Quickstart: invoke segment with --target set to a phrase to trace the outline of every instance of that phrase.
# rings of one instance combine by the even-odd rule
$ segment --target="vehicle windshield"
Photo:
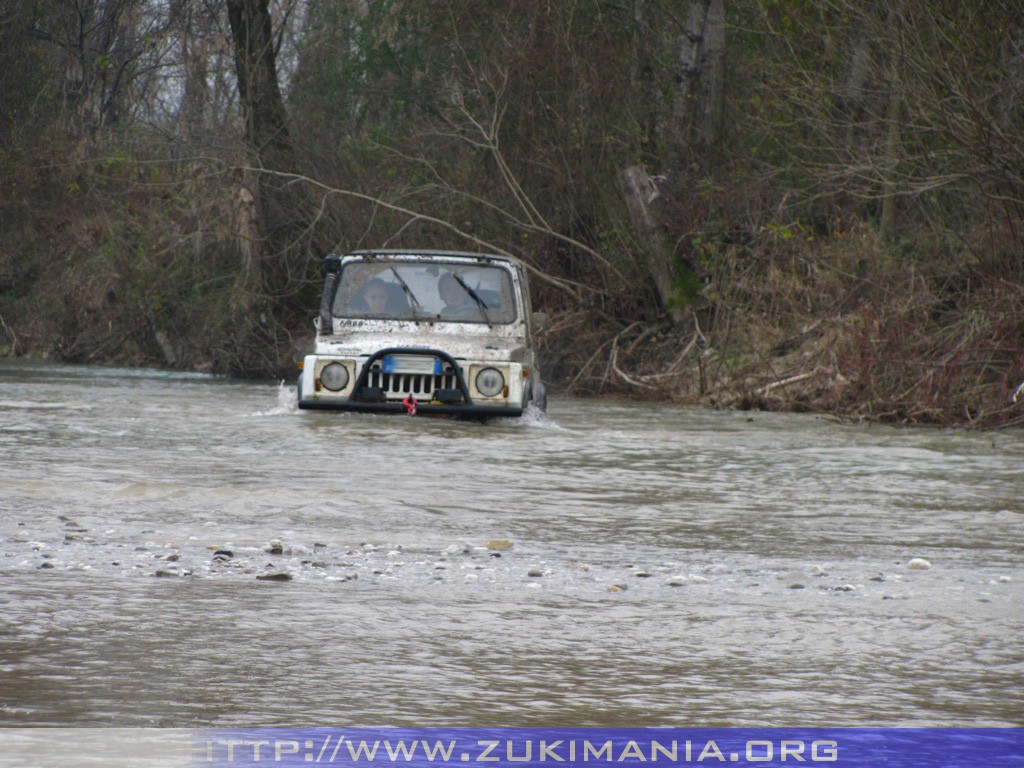
[[[501,324],[511,324],[517,318],[510,271],[502,266],[440,261],[403,261],[384,259],[369,259],[347,264],[342,270],[333,306],[333,316],[341,318],[361,318]]]

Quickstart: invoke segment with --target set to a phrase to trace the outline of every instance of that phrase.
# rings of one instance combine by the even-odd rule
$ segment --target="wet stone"
[[[528,572],[527,576],[535,578],[544,576],[544,571],[539,568],[531,568]]]
[[[293,578],[290,573],[282,572],[276,572],[272,573],[257,574],[256,579],[261,581],[284,582],[291,581]]]

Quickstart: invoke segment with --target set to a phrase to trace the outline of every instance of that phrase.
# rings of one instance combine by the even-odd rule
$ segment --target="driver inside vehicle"
[[[381,315],[387,311],[389,295],[388,287],[384,281],[379,278],[372,278],[365,283],[352,301],[352,308],[358,311],[373,315]]]

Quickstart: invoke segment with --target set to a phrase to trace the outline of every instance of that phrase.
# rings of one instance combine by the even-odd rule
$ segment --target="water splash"
[[[259,411],[251,415],[254,416],[273,416],[288,415],[298,413],[298,401],[296,388],[286,384],[284,380],[280,380],[277,391],[277,402],[276,406],[266,411]]]
[[[535,405],[530,404],[524,411],[521,417],[515,418],[505,418],[495,419],[494,422],[505,426],[513,426],[523,428],[536,428],[562,430],[563,428],[551,419],[547,412],[542,410]]]

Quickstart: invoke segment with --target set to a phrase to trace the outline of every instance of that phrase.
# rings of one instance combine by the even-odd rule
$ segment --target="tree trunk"
[[[639,238],[650,276],[654,284],[662,307],[675,325],[683,323],[684,316],[676,301],[671,256],[661,235],[655,218],[650,209],[650,203],[659,196],[653,181],[641,166],[631,166],[620,172],[618,182],[629,211],[632,225]]]
[[[690,0],[680,45],[676,92],[674,97],[670,130],[670,160],[673,171],[687,167],[699,158],[703,163],[712,156],[714,147],[720,136],[724,112],[725,19],[724,0]]]
[[[294,171],[294,148],[289,135],[286,113],[278,83],[272,25],[267,0],[226,0],[234,47],[237,81],[245,125],[245,139],[254,157],[254,164],[259,170],[255,186],[260,241],[253,249],[255,274],[251,276],[253,285],[271,299],[281,299],[291,293],[299,276],[291,273],[289,265],[304,236],[303,198],[299,190],[273,173]]]
[[[277,78],[273,33],[269,10],[269,0],[228,0],[227,7],[234,45],[237,80],[242,106],[247,141],[267,169],[282,170],[282,165],[291,166],[292,147],[287,128],[287,118]]]
[[[709,6],[705,22],[704,39],[701,56],[702,63],[700,81],[701,87],[700,92],[703,106],[701,123],[699,131],[702,152],[707,156],[712,156],[717,144],[721,138],[724,120],[725,94],[725,61],[726,49],[724,0],[712,0]]]
[[[207,112],[211,100],[208,82],[209,76],[209,51],[198,33],[201,26],[202,12],[199,4],[201,0],[181,0],[175,9],[181,16],[179,32],[179,48],[184,70],[184,81],[178,115],[179,130],[192,142],[198,142],[207,125]]]
[[[659,93],[653,51],[649,40],[652,30],[645,17],[647,0],[634,0],[631,52],[635,64],[630,73],[630,92],[640,95],[638,103],[643,106],[637,115],[640,131],[638,144],[641,160],[653,160],[659,156],[661,114],[662,110],[661,97]]]
[[[901,112],[900,81],[903,64],[901,60],[902,54],[900,48],[895,48],[889,52],[890,58],[888,80],[889,94],[885,120],[886,136],[884,146],[884,156],[881,163],[882,183],[882,207],[879,228],[879,236],[884,242],[892,238],[896,222],[897,198],[898,189],[897,184],[901,137]],[[890,23],[896,25],[898,30],[902,25],[902,0],[894,0],[890,12]]]

